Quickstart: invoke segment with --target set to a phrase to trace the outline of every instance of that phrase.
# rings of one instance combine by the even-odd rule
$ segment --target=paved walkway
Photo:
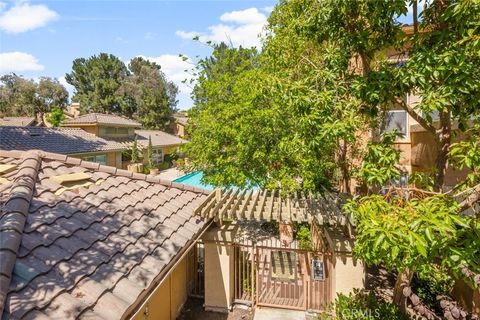
[[[179,177],[184,175],[184,172],[175,168],[172,168],[161,171],[158,175],[158,177],[170,181],[172,181],[178,178]]]
[[[305,311],[298,311],[282,309],[264,308],[257,308],[255,309],[254,320],[305,320]]]

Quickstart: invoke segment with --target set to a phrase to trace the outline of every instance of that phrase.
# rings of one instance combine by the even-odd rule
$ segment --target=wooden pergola
[[[305,192],[303,191],[295,192],[285,195],[279,190],[215,189],[199,207],[194,212],[195,215],[199,215],[205,218],[212,218],[221,223],[228,221],[254,220],[259,221],[275,221],[284,223],[299,222],[306,222],[311,223],[314,221],[321,225],[326,224],[331,224],[346,227],[350,236],[353,225],[351,218],[342,212],[341,207],[345,199],[341,194],[330,192],[326,190],[320,193]]]

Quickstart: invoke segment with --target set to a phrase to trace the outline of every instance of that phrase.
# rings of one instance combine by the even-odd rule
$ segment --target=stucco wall
[[[108,166],[112,166],[117,168],[121,168],[122,164],[121,157],[121,152],[110,152],[106,154],[106,162]]]
[[[234,255],[233,246],[216,242],[205,242],[205,309],[215,311],[228,311],[231,307],[233,301],[234,287]]]
[[[176,267],[172,272],[155,291],[144,306],[137,312],[133,318],[135,320],[174,320],[179,314],[188,296],[187,287],[187,260],[185,257]]]
[[[68,127],[73,127],[77,128],[82,129],[87,132],[98,136],[98,127],[96,126],[77,126],[72,125]]]
[[[365,288],[365,268],[363,263],[359,259],[354,259],[351,255],[345,254],[335,254],[335,263],[334,270],[335,274],[334,279],[334,293],[333,298],[339,293],[348,295],[355,288]]]

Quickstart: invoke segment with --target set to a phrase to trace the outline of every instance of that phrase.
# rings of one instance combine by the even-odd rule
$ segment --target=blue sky
[[[242,44],[249,46],[259,44],[257,37],[275,1],[140,1],[116,1],[112,0],[82,1],[59,0],[55,1],[0,1],[0,74],[12,72],[31,78],[43,76],[57,77],[62,81],[65,74],[71,70],[72,62],[75,58],[92,56],[101,52],[111,53],[126,61],[138,55],[144,56],[161,64],[168,77],[179,85],[181,90],[179,108],[183,109],[191,107],[188,88],[180,82],[188,76],[183,70],[192,66],[178,58],[179,53],[185,54],[194,61],[196,56],[205,56],[211,54],[209,48],[190,39],[196,34],[200,35],[202,40],[220,41],[229,39],[236,45]]]
[[[117,0],[85,0],[81,1],[61,0],[20,0],[10,1],[0,0],[0,74],[12,72],[31,78],[43,76],[55,77],[65,84],[64,75],[71,70],[72,62],[75,58],[92,56],[101,52],[112,53],[126,62],[136,56],[143,56],[160,64],[167,77],[176,83],[180,89],[178,108],[182,109],[191,108],[190,89],[180,82],[190,75],[183,71],[191,67],[191,63],[184,62],[178,56],[181,52],[195,62],[197,56],[203,57],[210,54],[210,48],[191,40],[194,35],[200,35],[202,41],[211,40],[215,42],[230,41],[235,45],[259,46],[259,40],[257,36],[261,31],[271,10],[277,1],[267,0],[248,1],[236,0],[184,1],[180,0],[172,1],[153,0],[147,1]]]

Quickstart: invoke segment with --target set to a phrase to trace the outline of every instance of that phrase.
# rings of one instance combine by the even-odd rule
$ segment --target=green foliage
[[[477,218],[458,216],[458,204],[452,199],[444,195],[437,195],[426,197],[422,199],[408,199],[395,195],[384,197],[377,195],[373,195],[357,200],[352,200],[344,208],[348,213],[352,214],[356,224],[357,235],[354,251],[356,255],[372,266],[382,264],[391,270],[395,269],[402,271],[407,268],[412,271],[427,274],[437,265],[447,268],[460,276],[460,269],[464,266],[468,266],[473,272],[480,272],[480,267],[478,259],[474,257],[480,253],[479,222]]]
[[[360,168],[358,172],[358,177],[367,184],[369,185],[378,187],[384,185],[389,181],[397,179],[400,177],[400,171],[397,166],[400,159],[400,151],[393,148],[393,143],[395,140],[396,135],[394,132],[384,134],[380,142],[369,142],[367,146],[367,150]]]
[[[423,302],[433,310],[441,311],[441,310],[437,296],[448,296],[450,293],[454,285],[454,279],[448,274],[448,270],[444,268],[440,268],[434,267],[430,273],[421,273],[417,274],[413,277],[412,286],[414,291],[420,298]]]
[[[137,139],[135,138],[134,142],[131,149],[131,159],[132,163],[139,163],[140,159],[140,151],[138,147]]]
[[[200,60],[197,66],[199,80],[193,92],[196,105],[190,113],[189,128],[191,139],[185,150],[195,170],[202,170],[205,174],[205,181],[214,185],[227,185],[246,186],[249,182],[266,188],[299,189],[319,189],[323,186],[329,187],[336,170],[336,150],[340,139],[352,144],[355,140],[354,133],[358,124],[358,115],[354,110],[355,102],[342,95],[341,79],[321,72],[310,64],[312,58],[316,62],[326,58],[313,49],[316,45],[291,36],[291,30],[282,30],[280,21],[272,22],[272,30],[277,36],[269,39],[261,56],[253,49],[229,48],[224,45],[214,46],[212,57]],[[310,56],[299,63],[289,63],[296,60],[279,61],[278,55],[285,56],[287,51],[300,59],[308,46]],[[323,88],[324,82],[329,86]],[[278,38],[281,33],[283,38]]]
[[[435,169],[434,169],[430,171],[432,172],[416,172],[412,173],[409,177],[409,183],[420,189],[426,190],[429,191],[433,191],[434,187],[434,183]]]
[[[172,115],[178,102],[176,98],[178,89],[174,83],[167,80],[159,65],[139,57],[133,58],[127,67],[123,61],[111,54],[102,53],[97,56],[93,56],[88,59],[80,58],[74,60],[71,72],[66,75],[67,82],[75,87],[75,94],[72,100],[80,102],[82,113],[95,112],[112,113],[138,119],[144,128],[153,129],[167,129]]]
[[[178,102],[176,98],[178,91],[177,86],[172,82],[168,80],[158,64],[145,60],[139,56],[131,60],[129,64],[130,73],[126,79],[122,83],[118,93],[123,96],[122,114],[131,117],[136,117],[142,124],[143,128],[154,129],[160,129],[167,130]]]
[[[480,124],[476,125],[465,132],[464,138],[462,141],[452,144],[449,153],[451,161],[451,165],[459,169],[469,169],[471,171],[467,177],[466,181],[459,186],[460,188],[465,187],[470,187],[479,183],[480,183]]]
[[[37,116],[41,117],[44,113],[52,111],[55,108],[62,108],[66,106],[68,99],[68,91],[55,79],[45,77],[41,77],[37,84],[34,80],[26,79],[15,74],[9,74],[0,77],[0,115],[7,116]]]
[[[148,165],[149,169],[154,167],[153,158],[153,147],[151,139],[151,136],[149,136],[149,139],[147,151]]]
[[[312,236],[310,227],[308,223],[303,223],[295,226],[296,235],[296,239],[299,243],[299,248],[303,250],[307,250],[309,251],[313,250]]]
[[[405,320],[410,319],[406,316],[402,315],[395,305],[389,303],[385,303],[378,300],[373,293],[363,291],[355,290],[355,292],[348,295],[339,294],[335,300],[334,305],[329,308],[330,313],[334,313],[335,316],[321,314],[320,319],[323,320],[335,319],[340,320],[397,320]]]
[[[65,118],[64,112],[62,108],[58,107],[53,107],[49,115],[47,121],[55,127],[58,127]]]
[[[82,58],[78,58],[73,61],[72,71],[65,76],[66,82],[75,87],[75,93],[72,100],[80,103],[82,113],[94,112],[107,113],[113,113],[122,114],[123,96],[116,94],[129,74],[128,70],[124,63],[118,58],[112,54],[100,53],[98,56],[94,55],[88,59]]]

